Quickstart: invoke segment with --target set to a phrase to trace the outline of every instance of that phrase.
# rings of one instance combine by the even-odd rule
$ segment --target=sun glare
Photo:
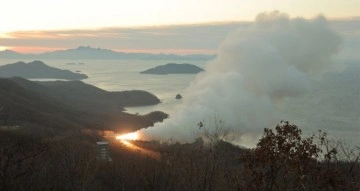
[[[8,47],[2,46],[0,46],[0,51],[3,51],[8,49]]]
[[[117,136],[116,139],[121,140],[137,140],[139,138],[139,134],[136,132],[132,132],[134,133],[130,133]]]

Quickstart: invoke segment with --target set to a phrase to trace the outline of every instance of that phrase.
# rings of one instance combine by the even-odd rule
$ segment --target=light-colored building
[[[102,142],[96,142],[98,147],[97,150],[98,150],[97,159],[101,161],[112,161],[112,159],[110,157],[109,143],[105,141],[100,141]]]

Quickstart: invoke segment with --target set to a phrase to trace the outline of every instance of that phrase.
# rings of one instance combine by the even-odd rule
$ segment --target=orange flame
[[[130,133],[117,136],[116,139],[121,140],[135,140],[139,139],[139,134],[136,132],[132,132],[134,133]]]

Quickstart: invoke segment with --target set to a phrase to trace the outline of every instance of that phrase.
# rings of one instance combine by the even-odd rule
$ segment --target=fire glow
[[[140,136],[143,138],[142,136],[143,135],[138,132],[131,132],[133,133],[123,134],[115,137],[118,140],[125,145],[125,146],[133,151],[137,151],[143,154],[147,155],[156,159],[159,159],[160,157],[159,153],[156,151],[151,150],[138,146],[131,141],[139,140]]]
[[[121,140],[135,140],[139,139],[139,135],[138,132],[132,132],[134,133],[130,133],[117,136],[116,139]]]

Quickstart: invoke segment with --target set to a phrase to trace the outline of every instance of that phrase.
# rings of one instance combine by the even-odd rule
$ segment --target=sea
[[[300,96],[286,99],[279,106],[278,110],[281,111],[277,115],[284,119],[301,127],[306,135],[316,132],[320,130],[328,132],[329,137],[349,143],[347,144],[360,146],[360,60],[351,60],[342,59],[335,61],[341,63],[344,68],[339,71],[334,71],[325,73],[319,78],[312,81],[312,85],[310,91]],[[55,67],[85,74],[89,76],[84,82],[109,91],[144,90],[154,94],[161,100],[160,104],[153,106],[124,108],[129,113],[145,114],[154,111],[163,111],[170,114],[183,100],[174,98],[178,94],[182,94],[195,77],[195,74],[180,74],[162,75],[140,74],[140,72],[153,67],[169,63],[189,63],[204,68],[207,61],[151,60],[52,60],[41,60],[46,64]],[[20,60],[4,59],[0,59],[0,65],[14,63]],[[34,60],[22,60],[20,61],[29,62]]]
[[[180,104],[182,100],[175,99],[177,94],[182,94],[186,87],[188,86],[195,76],[194,74],[180,74],[162,75],[140,74],[140,72],[157,66],[169,63],[189,63],[204,68],[206,61],[156,60],[60,60],[52,59],[46,60],[42,59],[41,61],[50,66],[58,68],[86,74],[89,78],[82,81],[108,91],[145,90],[157,96],[161,100],[160,104],[152,106],[125,108],[127,112],[132,113],[145,114],[154,111],[159,111],[170,112],[176,104]],[[34,60],[24,60],[0,59],[0,65],[3,65],[20,61],[29,62]],[[36,81],[57,80],[59,79],[30,79]]]

